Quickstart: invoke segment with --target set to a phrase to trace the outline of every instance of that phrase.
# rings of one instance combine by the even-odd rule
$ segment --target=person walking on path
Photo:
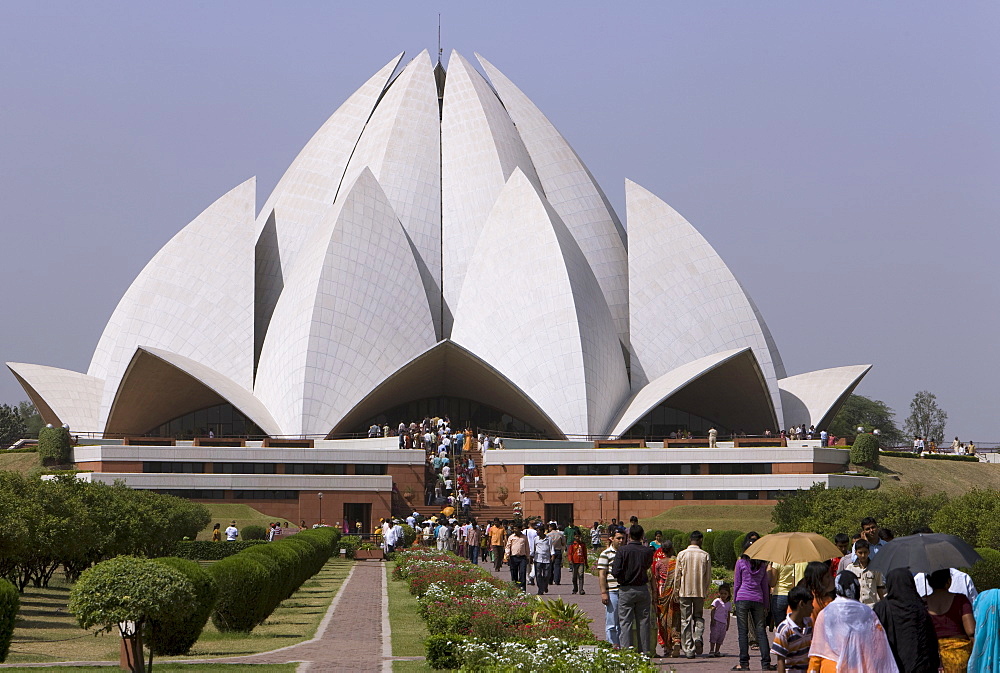
[[[918,592],[913,578],[908,568],[895,568],[886,575],[886,597],[872,607],[882,626],[900,673],[936,673],[940,667],[937,636],[927,608]],[[975,672],[981,669],[972,668]]]
[[[239,536],[239,531],[236,525],[236,521],[232,521],[232,522],[225,532],[227,541],[236,541]]]
[[[568,550],[568,559],[570,563],[572,574],[573,589],[572,593],[575,594],[585,595],[584,584],[584,580],[587,569],[587,548],[577,529]]]
[[[678,554],[676,564],[676,571],[674,579],[674,590],[678,597],[681,610],[681,631],[682,649],[686,658],[693,659],[703,652],[704,620],[704,600],[707,595],[711,577],[711,556],[701,548],[704,538],[703,534],[697,530],[691,533],[689,546]]]
[[[504,555],[509,565],[511,576],[511,581],[519,586],[522,591],[526,591],[526,576],[528,559],[530,552],[528,541],[522,532],[515,527],[507,540],[505,548]]]
[[[762,670],[773,670],[770,657],[770,649],[767,645],[767,638],[765,622],[765,613],[770,594],[766,562],[756,559],[751,559],[745,554],[746,550],[752,543],[747,541],[744,546],[744,553],[735,565],[734,592],[739,648],[739,666],[733,670],[750,670],[749,640],[748,635],[751,620],[756,631],[761,659]]]
[[[531,555],[535,571],[535,580],[537,588],[537,593],[539,596],[547,594],[553,556],[551,540],[546,535],[539,535],[535,542]]]
[[[559,529],[555,523],[550,523],[547,535],[552,547],[551,574],[551,581],[553,585],[561,585],[561,577],[563,557],[567,544],[567,539],[565,533]]]
[[[612,573],[618,581],[619,589],[619,612],[620,642],[622,647],[632,647],[632,629],[636,626],[638,634],[638,652],[651,655],[655,654],[655,649],[650,649],[650,636],[651,580],[650,569],[652,565],[654,550],[643,543],[645,532],[641,525],[635,524],[629,528],[629,542],[618,549],[612,568]]]
[[[618,583],[611,570],[618,549],[624,542],[624,534],[616,530],[609,538],[609,546],[598,556],[598,575],[601,594],[601,601],[605,608],[605,635],[607,641],[616,647],[620,647],[619,602],[619,588]]]
[[[505,538],[505,529],[496,518],[489,531],[490,543],[493,555],[494,569],[496,572],[500,572],[503,562]]]
[[[676,559],[674,555],[672,541],[664,540],[654,553],[653,574],[656,591],[654,597],[657,619],[658,644],[663,647],[664,656],[680,657],[680,610],[673,584],[676,568]]]

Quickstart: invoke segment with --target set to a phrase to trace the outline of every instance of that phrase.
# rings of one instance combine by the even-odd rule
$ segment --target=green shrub
[[[417,536],[416,530],[407,524],[400,524],[403,530],[403,548],[408,549],[413,546]]]
[[[338,556],[340,549],[346,549],[346,558],[353,559],[356,551],[360,548],[361,542],[360,536],[342,536],[339,541],[336,553]]]
[[[703,532],[704,538],[702,548],[707,551],[711,555],[714,548],[715,539],[718,537],[718,531]],[[713,564],[715,563],[714,555],[712,558]]]
[[[731,530],[726,530],[722,531],[718,531],[715,540],[713,550],[708,550],[718,565],[730,569],[734,568],[738,557],[735,552],[736,539],[742,539],[743,533]]]
[[[304,575],[303,569],[302,556],[291,549],[288,545],[272,544],[250,548],[240,555],[256,558],[269,567],[270,577],[266,591],[270,597],[275,607],[283,600],[292,595],[308,575]]]
[[[989,548],[977,548],[976,550],[983,559],[965,571],[971,576],[977,590],[981,592],[991,589],[995,589],[1000,588],[1000,551]]]
[[[690,543],[690,532],[678,532],[673,534],[670,538],[674,546],[675,551],[678,552],[688,547]]]
[[[154,558],[157,563],[173,569],[184,575],[194,588],[195,600],[195,609],[176,614],[163,616],[150,622],[148,632],[145,638],[145,643],[154,654],[161,656],[183,655],[187,653],[198,639],[214,608],[218,597],[218,587],[213,577],[196,562],[174,557]]]
[[[268,534],[267,530],[265,527],[258,525],[246,525],[241,532],[241,537],[245,540],[267,540]]]
[[[14,631],[14,626],[19,608],[19,595],[17,589],[8,581],[0,578],[0,662],[4,662],[7,656]]]
[[[189,540],[185,540],[176,543],[173,554],[179,558],[201,561],[217,561],[241,552],[250,547],[268,543],[258,540],[226,542],[220,542]]]
[[[48,467],[56,465],[67,465],[72,463],[72,448],[69,430],[62,427],[50,427],[46,426],[39,431],[38,455],[41,465]]]
[[[915,452],[903,451],[889,451],[883,450],[879,452],[881,456],[886,456],[900,458],[920,458],[919,454]]]
[[[965,455],[941,454],[925,453],[922,457],[926,459],[935,460],[945,460],[967,462],[979,462],[978,457]]]
[[[875,466],[879,465],[879,442],[877,437],[870,433],[864,433],[858,435],[850,451],[850,461],[856,465]]]
[[[456,647],[466,639],[461,636],[453,635],[431,635],[425,641],[426,664],[433,669],[440,670],[445,669],[449,670],[459,668]]]
[[[232,631],[248,633],[270,615],[275,606],[270,604],[266,583],[270,580],[269,567],[258,558],[252,558],[244,554],[238,554],[221,560],[209,567],[209,571],[218,585],[219,597],[212,615],[212,622],[219,631],[228,632]]]

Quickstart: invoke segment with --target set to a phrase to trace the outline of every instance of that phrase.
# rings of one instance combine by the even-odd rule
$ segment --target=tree
[[[907,433],[912,436],[919,436],[940,444],[944,441],[944,435],[947,418],[947,413],[938,406],[936,396],[928,391],[918,391],[909,405],[911,412],[904,424]]]
[[[40,464],[47,467],[71,465],[72,461],[72,442],[68,429],[64,427],[45,426],[39,433],[38,442],[38,453]]]
[[[96,626],[107,632],[117,628],[128,643],[130,670],[142,673],[145,668],[142,649],[142,634],[144,626],[152,620],[168,619],[194,611],[196,607],[195,591],[191,583],[181,572],[152,560],[126,556],[122,556],[101,563],[85,571],[71,590],[68,609],[77,619],[81,627],[87,629]],[[134,634],[129,632],[128,622],[134,624]]]
[[[827,431],[839,437],[847,437],[852,444],[858,427],[863,427],[866,432],[870,432],[875,429],[879,430],[880,442],[882,446],[899,446],[905,444],[905,437],[895,424],[895,412],[883,402],[860,395],[851,394],[831,423]]]
[[[27,400],[23,400],[18,405],[18,411],[25,424],[28,436],[36,437],[41,428],[44,427],[45,423],[34,404]]]
[[[0,449],[5,449],[27,435],[27,428],[17,408],[4,404],[0,406]]]

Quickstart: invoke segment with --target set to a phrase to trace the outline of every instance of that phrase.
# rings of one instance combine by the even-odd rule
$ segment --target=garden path
[[[553,599],[561,596],[564,602],[578,604],[593,620],[590,628],[599,639],[604,640],[605,609],[601,601],[597,577],[589,575],[585,576],[585,585],[586,595],[572,594],[572,579],[568,568],[564,568],[561,585],[550,585],[546,598]],[[658,658],[653,661],[663,670],[675,669],[679,673],[712,673],[731,670],[738,662],[738,648],[735,617],[733,618],[725,641],[721,649],[723,658],[698,657],[694,661],[683,658]],[[510,581],[510,573],[505,565],[500,572],[493,571],[493,564],[485,565],[494,576],[506,581]],[[759,652],[751,650],[751,668],[758,671],[760,667]],[[710,622],[710,610],[705,610],[706,628]],[[705,639],[705,646],[708,650],[708,634],[706,630]],[[534,594],[536,588],[529,585],[528,590]],[[662,653],[662,647],[657,647],[658,653]]]

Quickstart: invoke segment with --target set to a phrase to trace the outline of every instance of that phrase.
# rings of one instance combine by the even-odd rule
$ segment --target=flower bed
[[[635,652],[610,651],[607,645],[596,640],[589,628],[590,619],[573,605],[568,606],[559,601],[543,601],[524,593],[513,584],[501,581],[482,568],[452,554],[423,549],[397,552],[394,578],[406,581],[410,590],[418,599],[421,614],[433,635],[426,642],[428,664],[435,668],[458,668],[471,671],[501,670],[562,671],[652,671]],[[588,647],[594,651],[580,651],[580,645]]]

